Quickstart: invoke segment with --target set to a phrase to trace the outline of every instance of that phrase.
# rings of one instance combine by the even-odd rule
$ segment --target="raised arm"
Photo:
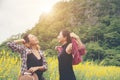
[[[27,48],[23,45],[18,43],[23,43],[24,41],[24,39],[19,39],[21,40],[17,40],[11,41],[7,43],[8,47],[9,47],[13,50],[11,51],[19,52],[21,54],[25,53],[26,49]]]
[[[70,35],[71,37],[76,39],[78,44],[79,44],[80,47],[82,44],[83,44],[80,39],[79,36],[72,32],[71,34],[70,32]]]
[[[72,43],[71,43],[67,46],[66,51],[69,55],[70,54],[72,53]]]

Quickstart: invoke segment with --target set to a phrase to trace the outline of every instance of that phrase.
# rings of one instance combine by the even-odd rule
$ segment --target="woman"
[[[39,43],[38,39],[33,35],[32,34],[28,34],[24,36],[23,39],[17,40],[13,40],[15,41],[9,42],[7,43],[10,48],[14,51],[20,53],[22,59],[21,74],[21,75],[25,73],[24,72],[28,70],[34,72],[38,75],[39,80],[44,80],[43,75],[42,77],[43,72],[47,70],[47,63],[41,51],[40,50],[40,46],[38,45]],[[22,43],[21,45],[18,43]]]
[[[62,51],[59,51],[58,59],[59,65],[59,71],[60,79],[58,80],[76,80],[72,65],[72,53],[71,55],[72,49],[72,45],[71,41],[70,32],[66,30],[64,30],[60,32],[58,36],[58,40],[62,45]]]

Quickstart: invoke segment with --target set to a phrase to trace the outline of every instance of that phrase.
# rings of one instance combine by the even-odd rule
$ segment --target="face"
[[[62,32],[60,32],[57,38],[58,40],[58,42],[63,43],[66,41],[66,37],[63,36]]]
[[[33,45],[35,45],[39,43],[39,42],[36,36],[35,36],[31,34],[29,34],[28,37],[30,42],[29,43]]]

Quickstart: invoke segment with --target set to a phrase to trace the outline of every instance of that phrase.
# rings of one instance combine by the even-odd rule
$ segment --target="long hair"
[[[67,43],[71,43],[71,41],[70,32],[67,30],[63,30],[61,31],[64,38],[65,36],[67,40]]]

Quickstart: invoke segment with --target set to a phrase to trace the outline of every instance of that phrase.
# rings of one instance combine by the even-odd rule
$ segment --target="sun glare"
[[[50,13],[54,5],[59,1],[61,0],[49,0],[51,2],[48,2],[48,0],[45,1],[42,2],[44,2],[41,6],[42,9],[41,9],[43,13],[45,12],[46,13]]]
[[[42,8],[42,12],[49,13],[51,11],[52,7],[52,5],[47,5]]]

